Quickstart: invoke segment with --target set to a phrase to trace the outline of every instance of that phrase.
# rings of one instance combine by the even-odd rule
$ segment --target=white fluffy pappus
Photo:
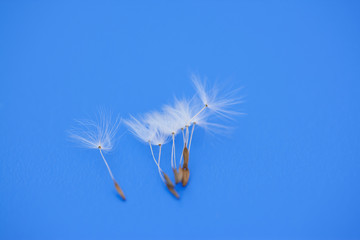
[[[152,139],[155,134],[156,133],[152,130],[154,129],[150,129],[140,120],[139,120],[133,116],[130,116],[130,119],[126,119],[125,118],[124,123],[128,128],[131,133],[140,140],[146,143],[148,143]]]
[[[118,132],[121,120],[118,116],[113,122],[110,115],[107,116],[101,112],[97,118],[97,121],[89,120],[76,120],[77,126],[73,128],[73,129],[69,131],[69,137],[73,140],[77,142],[83,147],[92,149],[96,149],[100,148],[104,151],[110,151],[113,149],[114,145],[115,136]]]
[[[158,129],[158,131],[166,135],[170,135],[174,134],[176,135],[183,126],[183,121],[173,115],[168,113],[165,108],[164,106],[164,110],[161,112],[152,112],[145,115],[145,121],[149,126],[153,126],[154,128]]]
[[[164,106],[164,110],[168,115],[172,117],[177,126],[181,129],[194,123],[199,124],[206,124],[206,120],[207,116],[204,112],[199,112],[201,113],[197,114],[201,109],[201,106],[198,104],[192,99],[193,100],[184,99],[178,100],[180,99],[175,98],[173,106],[169,105]]]
[[[169,142],[170,138],[169,137],[171,136],[162,132],[157,129],[154,136],[153,137],[150,141],[152,145],[163,145]]]
[[[130,132],[140,140],[146,143],[150,143],[153,145],[162,145],[168,142],[169,140],[169,135],[164,133],[164,132],[159,129],[159,125],[156,121],[157,116],[153,115],[146,115],[145,118],[140,118],[140,120],[134,117],[135,116],[130,116],[130,119],[124,120],[125,125],[129,128]]]
[[[192,75],[191,78],[195,88],[198,97],[202,103],[203,109],[207,108],[214,113],[226,118],[231,119],[231,116],[239,114],[241,113],[234,107],[239,104],[242,103],[241,99],[238,95],[239,89],[233,89],[229,91],[225,91],[221,89],[214,85],[211,89],[206,84],[206,80],[202,80],[198,75]]]

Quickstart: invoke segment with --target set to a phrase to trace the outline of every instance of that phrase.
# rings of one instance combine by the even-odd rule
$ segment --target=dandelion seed
[[[214,86],[211,88],[207,87],[205,80],[201,80],[198,76],[192,74],[191,78],[197,93],[197,95],[200,99],[204,107],[198,112],[200,113],[208,108],[213,112],[223,117],[231,119],[231,116],[234,115],[239,114],[239,112],[231,108],[238,104],[242,102],[240,97],[238,95],[239,89],[237,89],[225,92],[220,90],[218,87]]]
[[[107,168],[111,178],[119,195],[121,196],[123,200],[126,200],[124,193],[115,179],[111,170],[104,156],[103,152],[108,152],[112,150],[114,145],[114,140],[115,136],[118,131],[120,123],[120,119],[118,117],[112,124],[110,115],[108,117],[103,113],[101,111],[97,120],[97,121],[86,120],[82,121],[77,121],[77,127],[71,130],[69,135],[71,139],[77,142],[82,146],[86,148],[93,149],[98,149],[103,160]]]

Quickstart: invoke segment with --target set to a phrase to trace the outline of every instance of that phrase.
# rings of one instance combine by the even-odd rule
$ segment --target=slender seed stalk
[[[113,181],[114,179],[114,177],[110,168],[102,152],[101,147],[100,145],[99,147],[98,147],[103,160],[106,165],[107,168],[110,175]]]
[[[162,176],[161,174],[162,172],[164,176],[164,172],[161,170],[160,165],[161,152],[161,148],[162,146],[163,145],[159,144],[159,149],[158,162],[157,163],[160,176]],[[163,182],[165,180],[166,181],[166,179],[163,178],[165,177],[162,177]]]
[[[175,155],[176,157],[175,150],[175,134],[173,131],[172,136],[173,143],[172,152],[172,160],[173,164],[172,167],[176,169],[176,164]]]
[[[181,128],[182,131],[183,141],[185,145],[185,140],[186,142],[185,137],[184,130],[185,129]]]
[[[172,133],[172,142],[171,157],[171,166],[173,170],[174,168],[174,163],[173,159],[174,153],[174,133]]]
[[[171,161],[171,165],[172,167],[175,180],[175,184],[176,184],[182,181],[182,172],[180,166],[178,171],[178,168],[177,170],[176,161],[175,144],[175,133],[172,133],[173,147],[172,146]]]
[[[158,172],[160,176],[160,178],[161,178],[164,183],[165,181],[165,180],[161,173],[162,171],[159,164],[158,163],[155,158],[152,147],[151,143],[149,140],[149,144],[153,159],[158,168]]]
[[[176,162],[175,141],[175,134],[173,131],[172,135],[172,139],[173,143],[171,155],[171,165],[173,172],[175,180],[175,184],[176,184],[182,181],[182,171],[180,171],[181,168],[179,167],[179,172],[177,169]]]
[[[160,143],[159,146],[159,150],[158,163],[157,163],[160,170],[160,163],[161,153],[161,149],[162,145]]]
[[[193,126],[191,132],[189,143],[189,151],[190,153],[191,142],[192,144],[192,139],[194,131],[194,130],[196,123],[195,121],[193,124]]]
[[[121,196],[123,200],[126,200],[126,198],[122,190],[119,185],[116,181],[108,164],[102,152],[101,147],[100,145],[98,148],[102,157],[102,158],[104,161],[105,165],[106,165],[110,175],[114,183],[116,189],[119,195]]]
[[[189,124],[191,124],[193,120],[194,119],[203,111],[209,106],[206,104],[205,105],[197,114],[196,114],[190,119]]]
[[[184,144],[184,148],[186,144],[186,140],[184,130],[185,129],[181,128],[182,132],[183,140]],[[182,162],[183,154],[182,156],[183,152],[180,157],[179,163],[181,167]]]

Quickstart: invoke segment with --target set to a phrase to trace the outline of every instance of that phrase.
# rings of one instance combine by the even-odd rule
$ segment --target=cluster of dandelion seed
[[[176,99],[172,105],[164,105],[161,110],[148,113],[140,117],[136,118],[132,116],[124,121],[129,130],[141,141],[149,145],[151,155],[156,166],[161,179],[172,194],[177,198],[179,197],[174,184],[160,166],[161,154],[162,147],[167,143],[172,142],[170,161],[173,171],[176,184],[181,182],[182,186],[186,186],[189,180],[190,173],[189,168],[189,155],[195,128],[197,126],[212,130],[225,127],[218,123],[210,122],[210,116],[216,116],[229,119],[233,115],[239,113],[235,106],[240,103],[240,99],[237,95],[237,90],[225,92],[219,90],[216,86],[208,87],[205,82],[193,74],[192,81],[197,93],[191,98]],[[70,131],[70,137],[79,143],[84,147],[98,150],[105,164],[117,191],[121,197],[125,200],[125,195],[116,180],[103,153],[111,151],[114,145],[115,136],[118,132],[121,120],[117,118],[112,122],[111,115],[107,115],[101,111],[96,121],[85,120],[81,121],[77,121],[77,126]],[[183,147],[178,163],[176,157],[175,140],[178,135],[182,136]],[[155,157],[153,146],[158,147],[158,156]]]
[[[159,175],[162,180],[166,185],[172,194],[179,198],[179,194],[175,191],[175,187],[166,173],[160,168],[161,152],[162,146],[169,142],[172,142],[172,147],[170,160],[175,179],[175,183],[181,182],[183,186],[187,185],[190,174],[188,166],[190,150],[195,128],[195,126],[204,127],[208,129],[223,127],[221,124],[209,122],[209,118],[214,115],[226,118],[231,118],[231,116],[239,112],[233,107],[240,103],[240,98],[236,95],[237,91],[221,92],[218,88],[214,86],[210,88],[197,76],[193,75],[192,79],[196,92],[195,96],[190,99],[175,99],[174,104],[163,106],[162,110],[148,113],[140,117],[136,118],[132,116],[128,119],[124,121],[132,133],[140,140],[148,144],[150,148],[151,155],[157,167]],[[175,144],[176,136],[182,134],[183,148],[179,162],[179,168],[177,168],[177,164]],[[154,156],[153,146],[158,146],[158,158]]]

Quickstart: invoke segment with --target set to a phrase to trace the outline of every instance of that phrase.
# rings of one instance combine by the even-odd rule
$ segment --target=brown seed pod
[[[184,188],[187,184],[189,180],[190,173],[188,168],[184,168],[183,166],[182,172],[182,176],[183,174],[182,179],[182,185]]]
[[[164,177],[165,179],[165,183],[168,188],[174,188],[174,185],[167,174],[163,172]]]
[[[126,201],[126,198],[122,190],[118,184],[115,180],[113,180],[114,182],[115,187],[117,191],[124,201],[125,199]]]
[[[183,157],[184,161],[183,164],[183,168],[188,168],[189,154],[188,147],[187,149],[186,144],[183,150]]]
[[[175,167],[173,170],[174,175],[175,179],[175,184],[177,184],[182,181],[182,170],[179,166],[179,172]]]
[[[179,195],[174,188],[169,188],[168,186],[169,191],[178,199],[181,197]]]
[[[180,197],[174,188],[174,184],[171,181],[167,174],[163,172],[164,177],[165,179],[165,183],[170,192],[178,199],[180,198]]]
[[[179,181],[182,181],[183,175],[183,168],[182,170],[181,165],[178,169],[180,179],[182,179]]]

